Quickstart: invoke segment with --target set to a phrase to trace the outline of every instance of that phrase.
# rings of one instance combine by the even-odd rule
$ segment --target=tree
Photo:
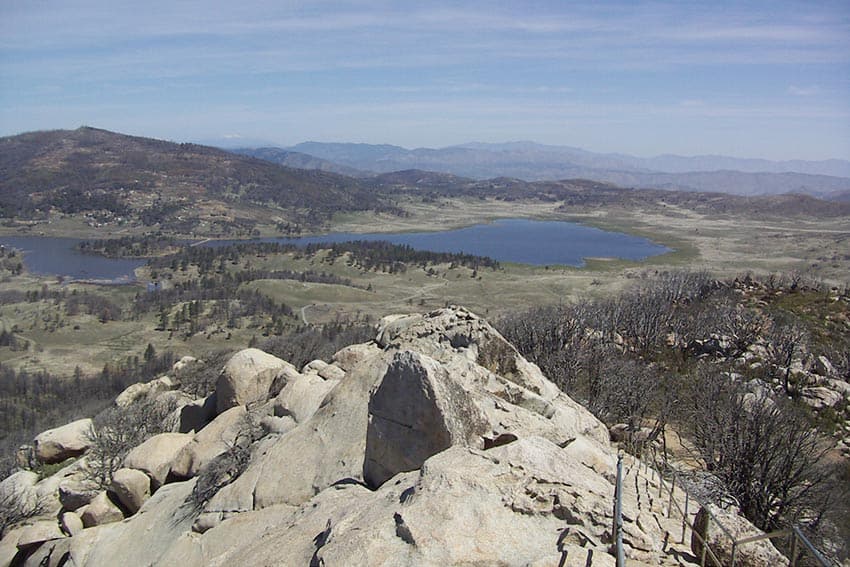
[[[818,494],[826,488],[831,472],[821,464],[828,447],[801,409],[792,402],[780,398],[774,399],[766,388],[752,392],[713,368],[702,367],[682,389],[683,395],[679,407],[678,421],[696,449],[697,454],[707,470],[719,478],[737,500],[744,515],[758,527],[767,531],[775,530],[784,520],[797,519],[801,514],[818,516],[825,511]]]
[[[787,395],[799,395],[797,391],[792,388],[791,380],[791,366],[794,358],[802,354],[805,348],[807,337],[806,330],[795,321],[786,317],[775,319],[773,325],[768,334],[768,352],[781,378],[783,387]]]
[[[156,351],[152,344],[149,342],[143,356],[146,363],[150,363],[156,356]]]

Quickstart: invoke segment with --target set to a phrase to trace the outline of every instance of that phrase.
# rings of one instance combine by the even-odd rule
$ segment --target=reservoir
[[[586,258],[602,257],[641,260],[671,251],[670,249],[643,238],[562,221],[539,221],[524,219],[503,219],[492,222],[458,229],[428,232],[390,233],[331,233],[324,235],[293,238],[265,238],[252,241],[289,243],[299,245],[315,243],[335,243],[355,240],[386,241],[426,251],[464,253],[493,258],[498,261],[536,265],[554,265],[583,266]],[[118,259],[80,253],[74,247],[81,239],[44,237],[0,236],[0,244],[24,250],[24,263],[31,273],[62,276],[72,279],[116,283],[127,283],[134,280],[133,270],[145,264],[145,259]],[[199,245],[214,247],[247,242],[243,240],[214,240],[204,242]]]

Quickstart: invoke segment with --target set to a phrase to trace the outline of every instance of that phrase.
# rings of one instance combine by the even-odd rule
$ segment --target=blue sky
[[[850,158],[850,1],[824,2],[426,2],[148,1],[0,0],[0,136],[38,129],[71,128],[84,124],[128,133],[181,141],[240,137],[288,145],[307,140],[364,142],[433,147],[473,141],[529,140],[645,156],[667,153],[690,155],[707,153],[776,159]]]

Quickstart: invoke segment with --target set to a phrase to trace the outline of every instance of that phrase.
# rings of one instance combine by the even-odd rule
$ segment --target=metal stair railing
[[[823,567],[831,567],[838,565],[827,560],[824,555],[815,548],[796,525],[785,529],[736,540],[731,533],[710,510],[683,488],[684,484],[675,470],[668,468],[671,479],[669,487],[658,465],[655,449],[652,447],[652,463],[645,459],[638,461],[638,474],[643,467],[646,491],[649,492],[649,476],[656,475],[659,483],[658,494],[659,498],[666,490],[668,497],[666,517],[670,518],[674,508],[682,516],[682,530],[680,543],[684,545],[687,528],[701,543],[701,553],[699,559],[699,566],[704,567],[708,559],[716,567],[724,567],[717,555],[710,547],[706,538],[712,523],[718,527],[731,542],[731,550],[730,567],[735,567],[738,549],[743,545],[769,539],[789,537],[791,549],[789,567],[795,567],[800,556],[798,551],[807,552]],[[615,488],[615,501],[614,536],[618,567],[625,564],[621,559],[623,555],[621,502],[622,494],[622,454],[619,454],[617,466],[617,484]],[[689,507],[692,500],[707,513],[704,539],[689,518]],[[675,490],[678,483],[685,496],[684,508],[675,497]],[[801,544],[803,549],[799,550]]]

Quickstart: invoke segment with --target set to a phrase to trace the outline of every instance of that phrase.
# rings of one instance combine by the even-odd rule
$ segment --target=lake
[[[465,253],[490,257],[498,261],[539,265],[583,266],[585,258],[605,257],[638,260],[665,253],[671,250],[643,238],[562,221],[539,221],[524,219],[503,219],[491,223],[444,231],[397,233],[331,233],[324,235],[294,238],[262,238],[254,241],[290,243],[301,245],[316,243],[334,243],[354,240],[383,241],[411,246],[415,249],[438,252]],[[0,236],[0,244],[24,250],[24,263],[29,271],[36,274],[61,275],[72,279],[124,283],[134,281],[133,270],[145,264],[145,260],[107,258],[79,253],[74,247],[81,239],[42,237]],[[204,241],[201,246],[217,247],[247,241],[243,240]]]

